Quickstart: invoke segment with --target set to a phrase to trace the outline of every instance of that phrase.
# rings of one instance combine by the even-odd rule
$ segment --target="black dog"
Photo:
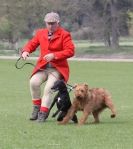
[[[62,121],[65,116],[66,115],[68,110],[71,106],[70,96],[69,95],[67,87],[64,81],[63,80],[59,80],[55,82],[53,87],[51,89],[55,91],[59,91],[58,92],[54,98],[53,103],[52,103],[49,111],[51,110],[55,103],[56,103],[57,107],[57,111],[51,116],[54,117],[58,114],[59,114],[57,118],[57,121]],[[72,119],[72,122],[73,120],[75,124],[76,123],[78,122],[77,117],[75,114]]]

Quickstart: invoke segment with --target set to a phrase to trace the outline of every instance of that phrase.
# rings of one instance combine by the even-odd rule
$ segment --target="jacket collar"
[[[61,27],[59,27],[53,34],[53,38],[51,40],[55,39],[59,37],[61,33]],[[47,40],[48,38],[48,30],[46,29],[44,29],[44,36]]]
[[[61,28],[60,27],[54,32],[52,40],[58,38],[60,36],[61,32]]]

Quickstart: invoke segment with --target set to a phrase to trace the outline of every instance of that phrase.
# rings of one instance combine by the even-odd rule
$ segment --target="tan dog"
[[[114,118],[116,115],[115,109],[113,104],[111,98],[110,94],[104,89],[102,88],[92,88],[92,89],[87,86],[89,85],[83,84],[79,84],[75,86],[74,93],[75,96],[71,107],[70,108],[67,114],[61,122],[58,123],[61,124],[65,124],[69,122],[69,121],[78,110],[82,110],[83,112],[83,114],[78,123],[80,125],[84,124],[86,121],[88,117],[92,112],[93,115],[95,120],[94,123],[99,123],[99,116],[100,112],[104,110],[107,106],[111,111],[112,113],[111,118]]]

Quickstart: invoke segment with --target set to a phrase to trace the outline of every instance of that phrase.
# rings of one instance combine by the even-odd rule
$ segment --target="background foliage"
[[[0,0],[0,40],[8,40],[11,45],[11,49],[21,38],[30,38],[33,34],[36,29],[44,26],[43,18],[46,13],[51,11],[55,11],[59,13],[61,17],[61,23],[63,27],[72,32],[73,38],[76,39],[98,40],[102,40],[106,46],[115,47],[119,47],[119,36],[127,36],[132,34],[132,30],[133,26],[131,19],[132,19],[133,1],[131,0],[91,0],[56,0],[58,1],[52,0]]]

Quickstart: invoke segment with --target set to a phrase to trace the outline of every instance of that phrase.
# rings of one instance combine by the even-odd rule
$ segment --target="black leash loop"
[[[35,66],[33,63],[27,62],[23,64],[20,66],[19,67],[19,62],[22,58],[23,57],[19,57],[16,62],[15,65],[15,66],[17,69],[21,69],[26,65],[28,64],[29,65]]]
[[[20,66],[19,65],[20,60],[22,59],[23,61],[22,57],[19,57],[16,62],[15,65],[15,67],[18,69],[22,69],[26,64],[27,66],[27,64],[32,66],[35,67],[35,65],[33,63],[27,62],[23,64]],[[69,91],[70,93],[73,89],[75,87],[69,84],[66,84],[68,89],[69,89]],[[43,70],[45,69],[41,69],[39,70]],[[52,73],[51,74],[54,76]],[[49,71],[48,73],[50,73]]]

